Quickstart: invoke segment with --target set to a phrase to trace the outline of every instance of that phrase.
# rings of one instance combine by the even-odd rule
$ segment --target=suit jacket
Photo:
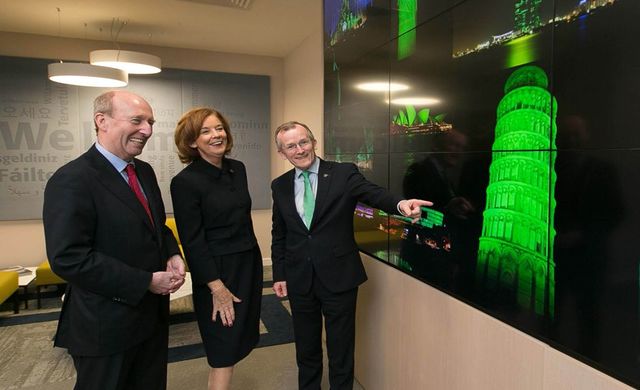
[[[257,242],[253,229],[251,215],[251,199],[249,193],[245,165],[240,161],[224,158],[221,170],[199,157],[172,179],[171,190],[174,212],[181,241],[185,250],[185,256],[195,284],[204,284],[222,277],[220,268],[213,257],[250,250],[256,246]]]
[[[94,146],[84,154],[60,168],[49,180],[45,188],[43,215],[47,253],[53,271],[68,282],[54,345],[67,348],[70,354],[81,356],[103,356],[123,351],[148,338],[156,326],[168,326],[168,296],[153,295],[148,289],[153,272],[165,270],[167,259],[180,251],[170,229],[165,226],[165,213],[160,191],[151,165],[135,159],[136,172],[149,203],[154,222],[152,225],[144,209],[124,179]]]
[[[367,279],[354,237],[353,218],[356,202],[362,202],[390,213],[397,213],[397,205],[401,198],[394,196],[385,189],[366,180],[360,173],[354,164],[330,162],[320,159],[315,209],[309,230],[305,225],[296,209],[294,195],[295,168],[272,181],[273,208],[272,245],[273,281],[287,281],[287,289],[292,292],[305,293],[309,291],[314,271],[326,287],[333,292],[342,292],[356,287]]]

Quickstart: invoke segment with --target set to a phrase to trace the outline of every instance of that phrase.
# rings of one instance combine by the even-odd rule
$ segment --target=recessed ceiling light
[[[357,89],[365,91],[378,92],[392,92],[408,90],[410,86],[403,84],[399,83],[381,82],[368,82],[362,83],[356,85]]]
[[[430,97],[404,97],[390,100],[391,104],[400,105],[426,106],[436,105],[442,102],[438,99]]]

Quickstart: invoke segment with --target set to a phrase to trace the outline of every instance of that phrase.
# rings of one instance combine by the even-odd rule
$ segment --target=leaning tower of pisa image
[[[557,107],[555,99],[548,90],[548,80],[544,71],[536,66],[525,66],[514,71],[505,83],[504,95],[498,106],[489,182],[481,236],[479,245],[476,275],[478,281],[491,290],[512,294],[520,306],[533,309],[537,314],[553,316],[554,302],[554,274],[553,245],[555,234],[553,225],[555,205],[554,193],[556,178],[554,167],[556,126],[555,122]]]

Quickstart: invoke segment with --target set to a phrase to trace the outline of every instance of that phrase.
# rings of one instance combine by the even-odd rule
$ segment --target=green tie
[[[309,171],[303,171],[302,174],[304,181],[303,209],[305,225],[309,228],[312,218],[315,206],[315,200],[309,177]]]

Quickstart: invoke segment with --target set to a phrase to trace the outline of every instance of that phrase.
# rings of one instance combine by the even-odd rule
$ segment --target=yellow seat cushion
[[[183,259],[185,259],[183,248],[179,237],[176,223],[175,218],[171,217],[167,217],[169,218],[166,218],[166,226],[170,228],[177,242]],[[185,265],[185,271],[189,271],[186,261],[184,261]]]
[[[170,228],[172,231],[176,239],[178,244],[181,245],[181,242],[179,237],[176,223],[175,218],[171,217],[167,217],[169,218],[166,218],[166,226]]]
[[[18,273],[14,271],[0,271],[0,303],[2,303],[14,294],[18,289],[19,284],[18,281]]]
[[[67,282],[61,278],[53,272],[47,259],[39,264],[36,270],[36,278],[35,280],[36,286],[46,286],[48,285],[63,284]]]

